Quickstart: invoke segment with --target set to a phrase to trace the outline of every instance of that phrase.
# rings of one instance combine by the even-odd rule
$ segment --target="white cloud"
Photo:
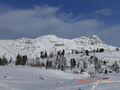
[[[88,19],[80,20],[76,18],[78,17],[72,18],[70,18],[72,14],[68,14],[64,12],[59,12],[60,8],[58,7],[51,7],[46,5],[44,6],[36,6],[32,8],[26,9],[20,9],[2,5],[0,5],[0,10],[4,10],[0,12],[0,38],[11,38],[30,37],[37,37],[41,35],[50,34],[56,34],[56,35],[68,38],[79,37],[77,36],[85,35],[96,34],[102,37],[106,41],[111,39],[111,43],[118,42],[120,42],[118,38],[118,37],[120,38],[119,34],[120,34],[119,29],[120,31],[120,25],[110,27],[108,26],[104,23],[97,20],[93,18],[92,19]],[[106,9],[102,9],[104,10],[96,11],[95,14],[99,14],[100,13],[105,15],[110,14],[110,11]]]
[[[71,19],[69,18],[65,18],[68,15],[65,12],[62,16],[62,13],[59,13],[59,9],[61,9],[57,7],[41,6],[35,6],[34,8],[28,9],[12,9],[8,10],[5,12],[1,12],[0,15],[0,30],[7,30],[6,32],[7,34],[8,30],[15,34],[17,33],[21,33],[25,34],[23,36],[27,35],[28,36],[33,36],[41,34],[58,34],[56,35],[65,34],[71,34],[71,33],[75,35],[76,34],[92,30],[96,30],[95,29],[100,27],[102,23],[94,19],[80,20],[79,20],[72,22],[67,21],[66,19]],[[63,18],[61,17],[65,17]]]
[[[106,42],[110,43],[114,45],[120,46],[120,38],[119,40],[120,36],[120,25],[115,25],[117,26],[113,26],[111,27],[105,28],[105,30],[101,32],[100,33],[99,35],[103,38],[105,38]]]
[[[109,9],[101,9],[96,11],[92,14],[94,14],[97,15],[95,14],[100,15],[107,16],[112,14],[112,11]]]
[[[15,7],[9,6],[5,3],[0,3],[0,12],[3,12],[8,11],[14,8]]]

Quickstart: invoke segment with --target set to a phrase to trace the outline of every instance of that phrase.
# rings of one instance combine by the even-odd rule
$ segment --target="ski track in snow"
[[[98,85],[101,81],[98,81],[94,83],[91,90],[96,90],[96,89]]]

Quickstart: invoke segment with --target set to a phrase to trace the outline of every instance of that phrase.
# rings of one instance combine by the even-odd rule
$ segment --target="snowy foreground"
[[[85,74],[76,74],[64,72],[56,70],[47,70],[43,68],[44,69],[34,67],[24,66],[11,66],[13,65],[9,66],[0,67],[0,90],[120,90],[120,73],[114,73],[107,75],[103,75],[100,77],[108,77],[112,79],[114,81],[110,82],[101,81],[95,82],[80,82],[75,79],[84,78],[89,78],[89,75]]]

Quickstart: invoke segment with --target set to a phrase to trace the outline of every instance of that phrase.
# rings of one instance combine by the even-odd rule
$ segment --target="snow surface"
[[[64,39],[57,37],[54,35],[47,35],[45,36],[39,37],[35,39],[25,38],[18,39],[14,40],[0,40],[0,56],[6,55],[7,58],[11,58],[12,56],[13,60],[14,60],[18,53],[23,55],[27,55],[30,58],[35,58],[40,56],[40,52],[43,51],[47,51],[47,53],[54,52],[56,53],[58,50],[62,50],[65,49],[66,53],[67,54],[72,52],[72,50],[76,50],[80,51],[85,50],[91,50],[89,51],[99,48],[103,48],[107,50],[114,50],[117,48],[109,45],[108,45],[101,41],[99,37],[95,35],[94,35],[90,37],[81,37],[73,39]]]
[[[47,70],[43,68],[39,68],[26,66],[3,66],[5,67],[0,67],[0,90],[120,90],[120,73],[115,73],[107,75],[102,75],[101,78],[104,77],[108,77],[112,79],[114,81],[110,82],[101,81],[97,82],[79,82],[75,79],[84,78],[88,78],[88,76],[80,74],[74,74],[60,71],[56,70]],[[41,78],[42,76],[42,80]]]
[[[100,75],[93,78],[97,79],[101,79],[107,77],[112,79],[114,81],[110,82],[101,81],[95,82],[80,82],[76,79],[86,78],[90,78],[90,76],[86,73],[80,74],[76,74],[72,73],[69,69],[64,72],[59,70],[48,69],[36,67],[24,66],[15,66],[11,64],[7,66],[0,66],[0,90],[120,90],[120,73],[114,73],[107,75]],[[116,61],[114,60],[119,60],[120,56],[120,51],[105,51],[107,52],[99,53],[95,53],[96,56],[104,60],[105,59],[109,60],[110,63]],[[76,58],[76,60],[80,58],[81,54],[71,54],[65,56],[67,60],[74,57]],[[91,55],[94,53],[90,53]]]
[[[90,78],[89,74],[85,73],[81,74],[77,74],[71,73],[74,71],[66,70],[65,72],[58,70],[56,70],[41,68],[26,66],[19,66],[10,65],[6,66],[0,66],[0,90],[120,90],[120,73],[114,73],[107,75],[102,75],[94,77],[95,78],[102,78],[107,77],[112,79],[114,81],[110,82],[101,81],[95,82],[80,82],[76,79],[85,78]],[[42,51],[53,52],[64,49],[66,50],[66,54],[65,56],[67,60],[67,64],[69,63],[70,58],[75,58],[76,60],[80,59],[82,54],[67,54],[69,53],[73,50],[80,50],[78,51],[85,50],[93,50],[98,48],[102,48],[106,49],[105,52],[101,53],[90,53],[90,55],[95,55],[100,59],[110,61],[108,62],[112,64],[116,61],[114,60],[120,61],[120,51],[115,51],[116,49],[117,48],[106,44],[99,39],[100,38],[94,35],[90,37],[83,37],[72,39],[65,39],[59,38],[53,35],[48,35],[46,36],[39,37],[35,39],[33,39],[25,38],[13,40],[0,40],[0,54],[1,58],[4,55],[8,58],[12,57],[14,60],[18,53],[19,53],[23,55],[25,54],[26,55],[30,58],[35,58],[40,56],[40,52]],[[85,56],[84,58],[89,58],[89,56]]]

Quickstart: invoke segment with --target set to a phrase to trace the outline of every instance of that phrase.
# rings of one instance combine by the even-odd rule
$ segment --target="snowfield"
[[[0,90],[51,90],[58,87],[63,86],[66,81],[75,80],[75,78],[80,78],[78,77],[85,78],[88,76],[81,75],[77,75],[70,73],[68,73],[56,70],[48,70],[44,69],[36,68],[25,66],[6,66],[4,67],[0,67]]]
[[[39,37],[35,39],[33,39],[25,38],[13,40],[0,40],[0,57],[2,58],[0,63],[3,63],[2,59],[3,60],[12,58],[12,59],[11,63],[10,63],[5,66],[0,66],[0,90],[120,90],[120,73],[116,73],[120,67],[120,53],[119,48],[112,46],[108,45],[101,41],[98,37],[94,35],[90,37],[83,37],[72,39],[65,39],[59,38],[53,35],[48,35],[46,36]],[[16,60],[16,56],[19,54],[22,55],[26,55],[28,56],[27,63],[22,66],[23,64],[18,64],[18,66],[15,66],[15,60],[19,62],[20,59],[23,63],[23,57]],[[44,63],[44,66],[34,67],[30,67],[31,63],[31,62]],[[79,79],[101,79],[96,81],[94,81],[80,82]],[[43,51],[47,52],[48,56],[49,57],[45,58],[40,57],[41,51]],[[57,51],[63,50],[65,50],[64,54],[59,55]],[[73,61],[73,57],[76,62],[75,67],[73,67],[73,62],[71,65],[71,61]],[[103,52],[93,51],[99,49],[104,49],[104,51]],[[113,80],[111,81],[107,81],[103,80],[103,78],[107,78]],[[72,51],[76,51],[74,50],[78,50],[79,53],[72,53]],[[89,55],[88,55],[84,52],[89,49]],[[49,56],[51,52],[53,52],[53,56],[51,57]],[[49,65],[45,62],[49,60]],[[50,64],[52,60],[52,65],[50,68]],[[105,71],[106,69],[108,73],[106,75]],[[93,72],[95,76],[93,78],[92,76]],[[100,69],[97,71],[98,67]],[[98,72],[96,75],[96,71]],[[94,58],[97,57],[98,59]],[[111,71],[111,73],[109,72],[108,71]],[[44,68],[47,67],[47,69]],[[115,49],[117,48],[118,50]],[[83,51],[82,53],[80,52]],[[90,57],[93,56],[92,58]],[[96,64],[96,69],[95,67]],[[84,69],[83,71],[81,70]]]
[[[69,69],[64,71],[52,69],[48,69],[36,67],[24,66],[16,66],[11,64],[7,66],[0,66],[0,90],[114,90],[120,90],[120,73],[116,73],[114,72],[110,74],[106,75],[103,74],[95,77],[93,78],[98,79],[107,78],[105,77],[112,79],[112,82],[99,81],[95,82],[79,82],[78,79],[81,79],[90,78],[90,75],[86,73],[80,74],[76,74],[72,73],[72,72],[77,69],[69,70]],[[120,56],[120,52],[118,51],[105,51],[107,52],[99,53],[95,53],[96,56],[100,59],[107,60],[110,62],[109,64],[113,63],[116,60],[120,61],[119,60]],[[69,59],[74,57],[76,60],[81,58],[81,54],[72,54],[70,55],[65,55],[65,56],[69,64]],[[90,53],[90,55],[94,55],[94,53]]]
[[[115,73],[107,75],[102,75],[101,78],[104,77],[108,77],[112,79],[114,81],[110,82],[101,81],[97,82],[79,82],[75,79],[80,78],[88,78],[88,76],[86,75],[74,74],[60,71],[56,70],[47,70],[43,68],[42,69],[40,68],[25,66],[13,66],[12,65],[8,66],[0,67],[0,90],[114,90],[120,90],[120,73]]]

